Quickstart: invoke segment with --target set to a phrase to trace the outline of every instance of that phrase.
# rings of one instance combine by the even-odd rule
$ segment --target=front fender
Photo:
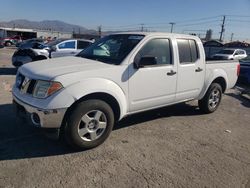
[[[65,92],[69,94],[74,98],[74,102],[80,99],[85,96],[95,93],[105,93],[110,95],[114,97],[117,101],[119,105],[121,114],[120,115],[120,119],[126,115],[127,111],[127,101],[125,93],[121,88],[119,85],[114,82],[113,81],[102,78],[90,78],[83,81],[78,82],[65,88]]]

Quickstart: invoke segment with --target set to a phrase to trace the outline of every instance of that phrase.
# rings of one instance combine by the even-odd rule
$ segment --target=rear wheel
[[[93,148],[103,143],[107,139],[113,128],[114,122],[114,115],[113,111],[109,105],[105,102],[100,100],[88,100],[80,103],[74,108],[72,112],[69,116],[65,130],[65,135],[66,141],[75,148],[80,149],[88,149]]]
[[[215,111],[218,107],[220,103],[222,96],[222,88],[220,84],[216,83],[212,83],[205,95],[202,99],[198,101],[199,107],[202,112],[207,113],[211,113]]]
[[[5,46],[9,46],[8,47],[12,45],[11,42],[5,42]]]

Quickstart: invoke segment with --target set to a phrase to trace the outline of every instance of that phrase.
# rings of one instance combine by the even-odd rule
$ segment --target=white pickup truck
[[[57,130],[73,146],[81,149],[96,147],[105,141],[113,129],[114,123],[131,114],[191,100],[198,100],[200,109],[205,113],[214,112],[219,106],[223,92],[235,85],[239,72],[239,61],[216,61],[206,62],[203,46],[199,38],[194,36],[164,33],[141,33],[121,33],[108,36],[101,39],[83,51],[75,57],[68,57],[45,60],[24,65],[18,69],[15,85],[13,87],[13,102],[19,115],[25,114],[35,126]]]

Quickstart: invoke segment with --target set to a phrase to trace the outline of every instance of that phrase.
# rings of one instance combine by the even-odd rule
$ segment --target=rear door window
[[[90,45],[92,43],[85,41],[77,41],[78,45],[77,43],[77,49],[84,49]]]
[[[197,45],[195,41],[196,40],[186,39],[177,39],[177,42],[179,54],[179,60],[181,64],[188,64],[193,63],[199,59],[199,55]]]
[[[239,49],[239,54],[242,55],[246,54],[245,53],[244,51],[240,50]]]
[[[192,62],[194,62],[198,60],[199,59],[199,55],[196,42],[193,40],[189,40],[191,52]]]

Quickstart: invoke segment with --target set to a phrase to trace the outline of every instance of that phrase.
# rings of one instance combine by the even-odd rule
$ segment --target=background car
[[[16,35],[16,36],[9,37],[1,39],[1,44],[5,46],[17,45],[16,44],[16,43],[24,41],[22,40],[24,39],[20,36]]]
[[[250,54],[247,54],[249,55],[245,58],[240,60],[240,70],[239,79],[238,77],[239,82],[249,84],[250,86]]]
[[[51,58],[69,56],[74,56],[94,42],[90,41],[92,40],[76,39],[58,39],[56,40],[46,44],[39,42],[32,42],[25,45],[20,46],[14,54],[13,53],[12,60],[12,64],[16,67],[18,67],[24,64],[34,61],[46,59]]]
[[[47,46],[43,43],[38,42],[34,42],[28,46],[29,47],[25,46],[22,48],[18,48],[14,53],[12,57],[12,64],[16,67],[18,67],[24,64],[34,61],[41,60],[49,58],[49,47]]]
[[[37,38],[33,38],[31,39],[25,40],[21,42],[16,43],[16,47],[21,48],[30,48],[28,47],[32,48],[32,44],[36,42],[44,43],[43,42],[45,41],[43,39]]]
[[[50,56],[51,58],[67,56],[74,56],[87,47],[94,42],[90,40],[78,39],[70,39],[68,40],[64,40],[56,44],[51,46],[51,51]]]
[[[213,54],[213,59],[216,60],[237,60],[242,59],[246,57],[247,57],[246,51],[241,49],[237,49],[227,48],[225,49],[224,49],[214,55]]]

